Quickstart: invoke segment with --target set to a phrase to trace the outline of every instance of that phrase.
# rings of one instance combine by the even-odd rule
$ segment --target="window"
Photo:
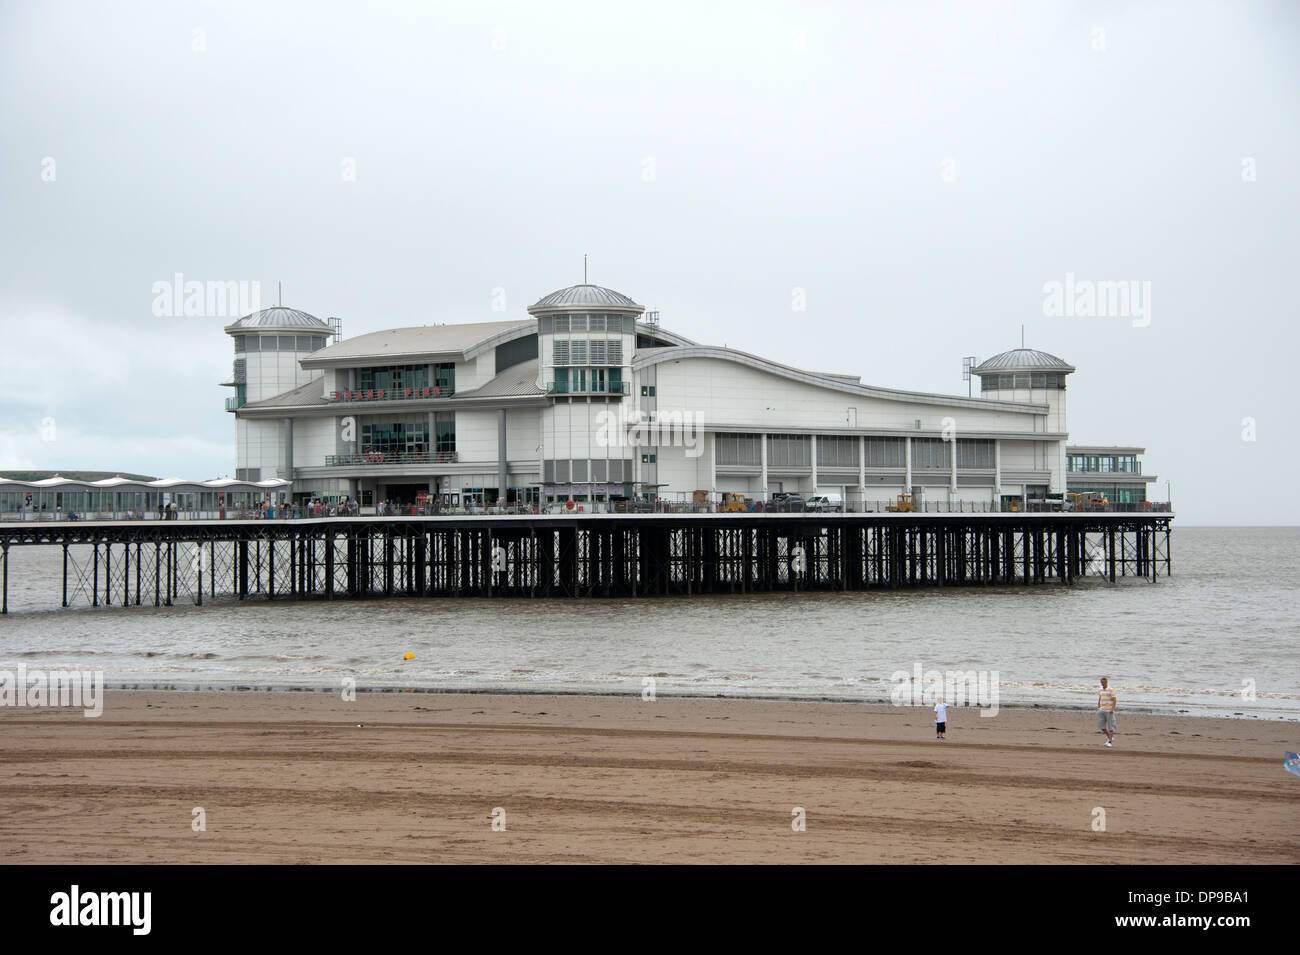
[[[643,385],[641,388],[641,396],[646,397],[655,397],[655,386],[649,386]]]
[[[569,358],[569,343],[567,339],[565,340],[555,340],[553,344],[553,363],[556,365],[567,365],[570,363]]]
[[[553,317],[554,332],[567,332],[570,330],[569,315],[557,315]]]
[[[589,318],[589,331],[606,331],[606,315],[591,315]]]
[[[589,342],[589,355],[590,363],[594,365],[601,365],[606,363],[606,342],[603,340],[593,340]]]
[[[902,469],[906,467],[904,438],[868,437],[866,449],[866,464],[868,468],[895,469]]]
[[[607,362],[612,365],[620,365],[623,363],[622,354],[622,341],[618,339],[614,339],[606,341]]]
[[[436,432],[436,445],[435,450],[441,453],[454,453],[456,449],[456,433],[454,413],[437,413],[435,422]]]
[[[819,468],[857,468],[859,463],[859,447],[857,438],[848,436],[822,436],[817,438],[817,459]]]
[[[957,439],[957,465],[959,469],[991,469],[995,468],[994,459],[994,445],[992,440],[982,439]]]
[[[430,384],[427,365],[403,365],[401,366],[377,366],[360,368],[357,372],[357,386],[360,391],[378,391],[393,392],[426,387]]]
[[[653,453],[643,453],[641,456],[641,463],[646,464],[655,464],[657,460],[657,455]]]
[[[717,464],[721,466],[734,466],[757,467],[761,465],[761,455],[760,434],[718,434],[716,438],[717,456]]]
[[[429,444],[429,435],[428,422],[424,421],[415,423],[383,423],[363,424],[361,450],[363,454],[394,454],[417,453],[427,451]]]
[[[805,435],[786,435],[777,434],[768,436],[768,468],[781,468],[786,467],[807,468],[811,465],[809,436]]]
[[[569,315],[569,330],[573,332],[581,332],[588,330],[588,319],[586,315]]]
[[[939,438],[913,438],[912,443],[912,469],[950,469],[950,458],[951,442]]]

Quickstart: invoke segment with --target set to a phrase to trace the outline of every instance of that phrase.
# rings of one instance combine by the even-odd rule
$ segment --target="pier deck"
[[[662,595],[945,586],[1071,584],[1080,579],[1157,579],[1171,574],[1170,513],[1096,513],[703,514],[354,517],[282,520],[66,522],[0,524],[0,612],[7,613],[11,549],[28,545],[55,545],[63,548],[62,594],[50,596],[64,606],[170,606],[216,599],[333,599],[390,596],[636,597]]]

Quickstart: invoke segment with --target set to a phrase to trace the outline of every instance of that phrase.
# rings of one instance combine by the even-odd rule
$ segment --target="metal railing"
[[[455,394],[454,386],[437,385],[415,388],[379,389],[363,389],[334,391],[328,392],[328,397],[331,402],[355,402],[408,400],[451,397]]]
[[[594,385],[584,388],[580,388],[568,383],[558,382],[547,382],[547,395],[630,395],[630,382],[610,382],[600,386]]]
[[[237,397],[225,398],[225,410],[229,412],[235,411],[242,407],[246,402]]]
[[[375,452],[377,451],[325,456],[325,467],[354,466],[373,466],[403,464],[433,464],[456,463],[459,455],[454,451]]]
[[[838,504],[809,504],[806,499],[790,498],[764,501],[756,497],[729,502],[676,499],[659,500],[643,506],[657,513],[955,513],[1137,513],[1172,512],[1171,502],[1158,501],[1110,503],[1106,506],[1077,509],[1055,500],[1014,501],[1009,503],[935,500],[901,504],[896,500],[844,501]]]
[[[728,512],[715,503],[671,500],[645,501],[625,500],[604,502],[583,502],[570,509],[561,502],[538,505],[514,504],[502,505],[438,504],[396,505],[389,513],[393,516],[484,515],[512,515],[535,514],[566,515],[659,513],[664,514],[749,513],[805,513],[838,514],[882,513],[1062,513],[1056,502],[1032,501],[1012,507],[1002,507],[990,502],[924,502],[911,511],[898,511],[896,501],[852,501],[831,509],[812,509],[787,504],[755,501],[752,509]],[[37,522],[92,521],[227,520],[285,520],[343,516],[377,516],[376,506],[279,504],[269,507],[233,507],[215,509],[182,509],[160,520],[156,511],[104,510],[69,513],[64,511],[42,511],[0,512],[0,522],[32,521]],[[1171,513],[1173,508],[1169,502],[1117,503],[1094,512],[1123,513]]]

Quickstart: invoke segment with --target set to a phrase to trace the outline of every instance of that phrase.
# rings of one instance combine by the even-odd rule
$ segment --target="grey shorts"
[[[1116,731],[1116,721],[1114,711],[1098,710],[1097,715],[1098,730],[1103,731],[1108,730],[1112,732]]]

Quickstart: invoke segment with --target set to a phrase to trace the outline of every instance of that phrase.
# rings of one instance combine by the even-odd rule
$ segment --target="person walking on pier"
[[[1098,702],[1098,731],[1106,734],[1107,740],[1105,744],[1108,748],[1113,746],[1113,737],[1116,727],[1115,709],[1116,705],[1116,696],[1113,690],[1108,689],[1108,678],[1104,676],[1100,678],[1100,688]]]

